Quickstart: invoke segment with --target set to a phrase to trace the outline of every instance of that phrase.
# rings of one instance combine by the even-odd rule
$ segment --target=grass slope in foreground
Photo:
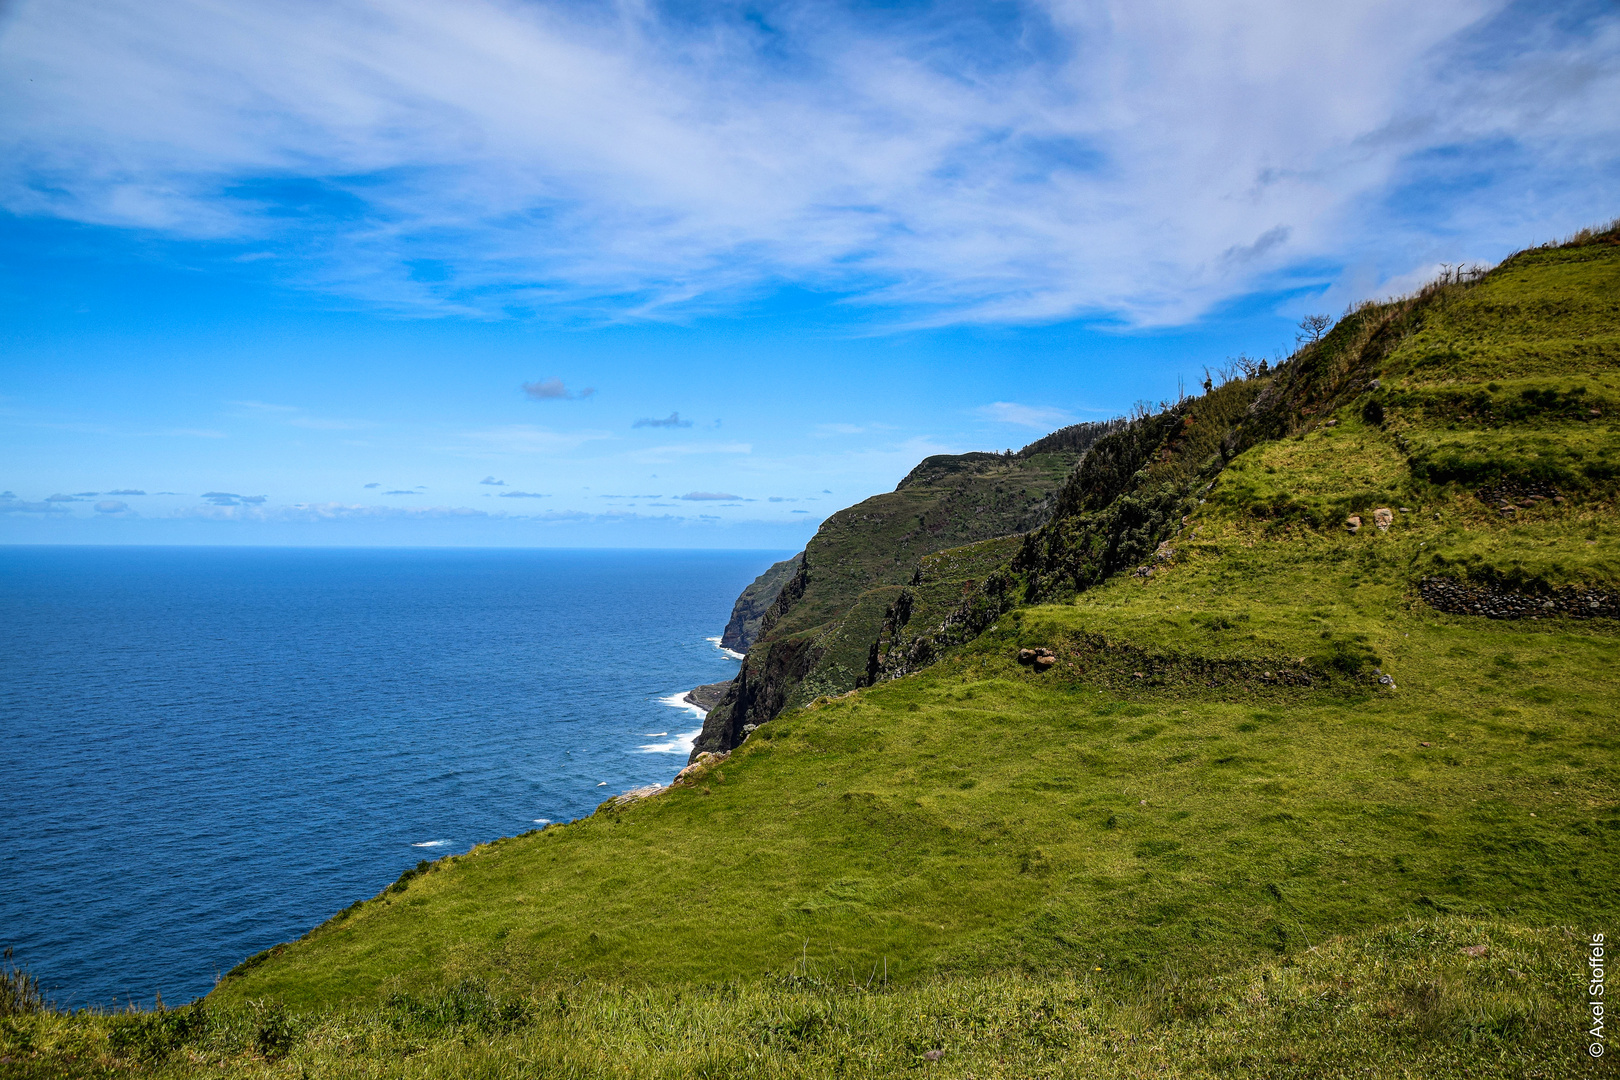
[[[1202,979],[1178,979],[1124,994],[1114,982],[1081,973],[1034,979],[1013,974],[940,980],[900,987],[820,977],[812,964],[763,980],[686,989],[636,989],[593,983],[512,999],[468,983],[438,994],[298,1014],[270,1001],[228,1006],[201,1003],[164,1013],[32,1017],[0,1025],[7,1075],[40,1079],[67,1075],[417,1078],[510,1077],[581,1078],[892,1077],[930,1067],[936,1075],[1001,1080],[1032,1077],[1167,1077],[1566,1076],[1601,1072],[1581,1068],[1568,1003],[1581,997],[1582,942],[1559,930],[1527,931],[1505,922],[1442,918],[1404,924]]]

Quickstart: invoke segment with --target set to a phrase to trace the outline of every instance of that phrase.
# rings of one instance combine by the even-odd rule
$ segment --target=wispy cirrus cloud
[[[412,312],[562,311],[631,319],[705,307],[786,281],[828,288],[919,322],[1010,322],[1092,315],[1138,325],[1178,323],[1254,289],[1368,287],[1436,258],[1483,258],[1612,214],[1620,157],[1620,15],[1608,4],[1449,0],[1302,6],[1285,0],[1051,0],[884,10],[790,3],[743,7],[382,0],[232,4],[211,0],[25,0],[11,10],[0,45],[0,203],[7,211],[248,246],[302,286]]]
[[[811,434],[819,438],[841,435],[855,435],[894,430],[893,425],[871,422],[863,424],[857,424],[837,422],[829,422],[816,424]]]
[[[994,402],[974,410],[978,415],[993,422],[1033,428],[1051,429],[1074,423],[1075,417],[1067,411],[1056,407],[1034,406],[1009,402]]]
[[[684,444],[669,444],[638,449],[624,455],[624,460],[644,465],[659,465],[688,458],[708,456],[745,457],[753,453],[753,444],[744,442],[693,442]]]
[[[337,431],[361,429],[376,426],[369,421],[313,416],[300,407],[248,400],[229,402],[250,415],[271,417],[290,426],[311,430]]]
[[[217,439],[224,439],[228,437],[226,433],[214,429],[174,428],[148,432],[141,432],[136,434],[147,436],[192,438]]]
[[[602,431],[556,431],[531,425],[505,425],[500,427],[464,432],[460,436],[466,443],[461,449],[483,454],[520,455],[554,453],[573,450],[590,442],[615,438],[611,433]]]

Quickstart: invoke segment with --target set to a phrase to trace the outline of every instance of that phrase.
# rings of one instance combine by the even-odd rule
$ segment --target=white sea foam
[[[451,841],[447,840],[434,840],[430,841],[412,843],[410,846],[420,848],[433,848],[450,845]]]
[[[608,786],[608,782],[603,781],[605,782],[600,782],[595,786],[599,787],[604,786]]]
[[[665,737],[670,733],[666,732],[650,733],[644,733],[643,737],[654,738]]]
[[[722,638],[718,636],[706,638],[706,640],[713,644],[716,648],[728,657],[735,660],[740,660],[744,659],[744,654],[735,651],[726,647],[721,644]]]
[[[698,728],[688,732],[678,733],[668,741],[664,742],[645,744],[637,747],[638,751],[645,753],[656,753],[679,754],[685,756],[689,756],[692,750],[694,740],[701,734],[702,729]]]
[[[550,823],[551,819],[539,818],[541,819],[532,819],[533,823],[545,825]]]
[[[706,717],[707,711],[685,700],[686,695],[690,691],[679,691],[656,699],[662,704],[674,708],[682,709],[691,713],[696,719],[701,720]]]

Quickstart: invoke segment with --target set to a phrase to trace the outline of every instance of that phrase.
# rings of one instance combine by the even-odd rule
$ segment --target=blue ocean
[[[63,1006],[186,1000],[209,991],[219,974],[253,952],[298,936],[350,902],[373,895],[418,861],[590,813],[606,796],[672,777],[684,763],[702,714],[678,702],[688,688],[733,676],[737,661],[717,644],[736,594],[781,552],[0,547],[0,763],[3,767],[4,888],[0,890],[0,938]]]

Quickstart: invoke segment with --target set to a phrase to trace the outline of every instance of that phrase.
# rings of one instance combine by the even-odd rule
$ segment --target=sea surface
[[[670,778],[683,766],[702,714],[678,701],[691,686],[732,678],[738,662],[717,643],[736,594],[783,552],[382,549],[0,548],[0,839],[5,847],[0,936],[63,1006],[185,1000],[209,991],[219,974],[254,952],[300,935],[349,903],[375,894],[420,860],[588,814],[609,795]]]

